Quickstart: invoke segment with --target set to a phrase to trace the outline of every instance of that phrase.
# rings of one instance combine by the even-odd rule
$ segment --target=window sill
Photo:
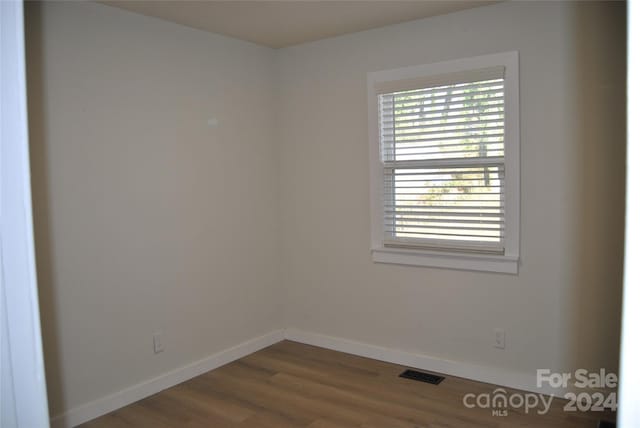
[[[432,267],[452,269],[502,273],[511,274],[518,274],[518,256],[508,255],[500,255],[478,254],[446,252],[389,248],[372,248],[372,260],[376,263],[383,263],[403,265]]]

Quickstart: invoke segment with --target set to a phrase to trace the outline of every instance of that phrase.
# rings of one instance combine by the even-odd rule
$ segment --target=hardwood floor
[[[497,386],[449,376],[438,386],[397,377],[405,367],[288,341],[283,341],[246,357],[82,425],[87,428],[154,427],[291,428],[295,427],[316,428],[356,428],[527,427],[596,427],[599,419],[615,420],[611,414],[570,412],[562,411],[566,401],[554,398],[548,414],[540,415],[533,410],[507,408],[508,416],[492,416],[491,408],[465,408],[462,398],[468,393],[491,393]],[[507,393],[519,391],[507,389]]]

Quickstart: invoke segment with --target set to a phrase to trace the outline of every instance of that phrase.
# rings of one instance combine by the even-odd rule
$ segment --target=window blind
[[[380,153],[383,166],[384,228],[384,245],[394,247],[414,247],[500,253],[504,253],[504,230],[505,220],[504,187],[505,168],[504,155],[504,68],[492,68],[462,76],[456,75],[447,80],[441,77],[399,86],[403,90],[391,92],[388,87],[377,88],[378,98]]]

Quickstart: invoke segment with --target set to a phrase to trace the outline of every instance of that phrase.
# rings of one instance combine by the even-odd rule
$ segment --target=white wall
[[[25,64],[24,10],[22,1],[2,1],[0,5],[0,50],[2,57],[0,64],[0,328],[0,426],[7,428],[48,428],[49,420],[39,310],[33,230],[31,184],[30,176],[27,101]]]
[[[273,50],[95,4],[49,2],[43,5],[29,4],[27,14],[29,94],[37,256],[51,413],[57,414],[282,327],[277,286],[278,260],[273,247],[277,237],[276,148],[273,141],[274,61]],[[155,356],[152,351],[152,332],[164,329],[166,351]],[[218,127],[207,127],[207,119],[217,117]]]
[[[624,4],[584,4],[565,2],[509,2],[278,50],[281,215],[280,226],[283,236],[283,279],[286,285],[287,325],[308,331],[431,356],[535,376],[535,368],[567,369],[604,367],[615,371],[618,352],[624,204]],[[512,50],[520,51],[521,147],[521,263],[519,276],[375,264],[370,259],[369,225],[366,72]],[[492,348],[493,327],[505,328],[506,350]]]
[[[640,301],[640,226],[637,221],[640,216],[640,169],[631,167],[627,172],[626,220],[625,241],[624,291],[621,357],[620,362],[621,381],[619,391],[618,427],[631,428],[640,425],[640,368],[637,363],[640,358],[640,332],[637,327],[640,323],[640,313],[638,309]],[[635,118],[640,117],[640,44],[640,5],[636,2],[630,2],[628,6],[628,79],[627,99],[628,117]],[[638,165],[640,161],[640,124],[636,121],[630,121],[627,125],[627,165]]]
[[[619,336],[624,191],[624,4],[529,2],[504,3],[274,51],[96,4],[54,2],[28,6],[29,88],[37,252],[50,404],[54,415],[159,375],[277,328],[288,327],[533,376],[535,369],[616,368]],[[521,266],[519,276],[373,264],[370,260],[366,72],[511,50],[520,50],[522,155]],[[166,352],[153,356],[150,335],[164,329]],[[506,328],[506,350],[492,348],[493,327]],[[218,127],[207,127],[208,118],[217,117]]]

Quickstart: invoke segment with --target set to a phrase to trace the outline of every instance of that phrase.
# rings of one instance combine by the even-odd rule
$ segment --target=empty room
[[[628,236],[627,100],[629,5],[621,1],[27,1],[3,1],[3,14],[15,4],[24,62],[12,62],[23,79],[27,218],[24,227],[34,235],[21,254],[32,255],[33,310],[19,313],[10,287],[3,294],[3,373],[16,393],[3,401],[2,427],[56,427],[421,428],[434,427],[638,427],[638,395],[627,393],[627,424],[620,417],[621,349],[625,301],[627,270],[639,265],[624,259]],[[21,362],[35,364],[42,398],[21,406]],[[34,358],[18,358],[26,333],[13,334],[21,325],[33,335]],[[15,271],[3,262],[6,279]]]

